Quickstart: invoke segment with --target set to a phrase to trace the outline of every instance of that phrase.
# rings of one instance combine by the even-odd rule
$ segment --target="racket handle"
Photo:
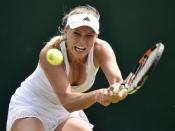
[[[120,90],[124,88],[124,85],[120,83],[115,83],[110,86],[113,90],[113,92],[117,94]]]

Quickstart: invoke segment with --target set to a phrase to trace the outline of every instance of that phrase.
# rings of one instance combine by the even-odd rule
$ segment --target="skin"
[[[94,63],[96,67],[100,67],[104,73],[109,83],[109,85],[113,84],[117,82],[121,83],[123,80],[119,69],[117,64],[115,55],[110,45],[106,42],[98,38],[98,35],[94,32],[92,28],[86,26],[82,26],[74,29],[70,29],[69,27],[65,28],[64,33],[66,39],[66,43],[68,55],[68,57],[70,64],[70,69],[69,76],[66,75],[64,62],[58,66],[54,66],[49,64],[46,59],[46,54],[49,49],[54,48],[54,43],[49,43],[41,50],[40,55],[40,59],[39,61],[43,69],[55,92],[64,107],[70,112],[78,110],[85,109],[97,102],[104,106],[108,106],[111,103],[116,103],[122,100],[127,96],[127,92],[125,89],[121,90],[118,94],[114,94],[111,88],[103,88],[95,90],[90,92],[84,93],[79,93],[71,92],[71,85],[77,85],[81,84],[86,80],[85,64],[89,52],[94,44]],[[25,130],[26,131],[30,130],[35,131],[43,131],[43,127],[41,121],[35,118],[24,118],[16,121],[13,126],[13,131],[21,131]],[[54,131],[91,131],[90,127],[84,122],[76,118],[69,118],[57,127]]]

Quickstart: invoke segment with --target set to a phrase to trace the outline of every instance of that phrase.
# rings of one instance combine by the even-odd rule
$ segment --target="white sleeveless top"
[[[93,58],[94,46],[93,46],[89,53],[88,58],[86,62],[86,74],[87,76],[85,82],[83,84],[76,86],[72,86],[72,91],[77,92],[84,92],[91,88],[95,80],[95,77],[98,70],[98,68],[96,68],[93,62]],[[63,42],[60,44],[61,50],[61,51],[64,57],[64,61],[66,68],[66,72],[67,76],[69,75],[70,67],[67,55],[67,51],[66,49],[65,42]]]
[[[53,130],[61,123],[69,117],[77,117],[89,123],[91,127],[92,129],[92,127],[83,111],[79,111],[70,113],[63,107],[59,99],[55,93],[40,64],[38,64],[37,67],[33,73],[21,83],[21,85],[12,96],[9,106],[8,118],[7,123],[7,131],[11,131],[12,124],[14,123],[16,119],[27,117],[35,117],[41,120],[42,121],[46,131],[50,131]],[[95,67],[93,63],[93,53],[94,49],[93,47],[90,51],[86,64],[86,71],[87,75],[86,79],[84,83],[78,86],[74,86],[72,87],[72,91],[77,92],[84,92],[91,88],[95,80],[95,77],[98,70],[99,69]],[[65,71],[68,76],[69,70],[69,64],[67,56],[67,50],[66,52],[65,42],[62,42],[60,45],[62,53],[63,53],[66,69]]]
[[[27,99],[31,101],[32,99],[36,99],[44,104],[45,102],[46,106],[50,103],[58,105],[60,102],[53,89],[44,72],[39,63],[37,67],[35,70],[26,80],[22,82],[20,87],[17,89],[15,94],[13,95],[15,96],[19,96],[20,99],[23,98],[27,100]],[[87,76],[85,81],[83,84],[76,86],[72,86],[72,91],[75,92],[84,92],[91,88],[95,80],[95,77],[98,70],[99,69],[95,67],[93,61],[93,57],[94,47],[92,47],[88,56],[88,58],[86,64],[86,70]],[[61,50],[63,55],[66,68],[66,70],[65,70],[67,74],[68,75],[70,67],[69,68],[69,63],[66,49],[65,42],[63,42],[60,44]]]

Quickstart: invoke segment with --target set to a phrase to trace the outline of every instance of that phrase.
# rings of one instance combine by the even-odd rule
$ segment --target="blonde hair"
[[[54,36],[51,38],[50,39],[48,42],[44,42],[44,45],[48,47],[59,48],[59,44],[63,41],[65,40],[64,35],[56,35],[58,36]]]
[[[53,45],[58,47],[58,46],[61,42],[65,40],[63,33],[64,28],[65,28],[67,21],[67,20],[69,17],[70,16],[77,14],[90,14],[97,18],[97,20],[100,20],[100,15],[97,9],[89,5],[84,5],[86,6],[77,6],[69,11],[67,14],[66,13],[62,19],[62,23],[60,27],[59,26],[59,31],[61,34],[62,35],[55,36],[52,38],[51,39],[49,42],[50,43],[54,44]]]
[[[86,6],[78,6],[70,10],[69,13],[65,14],[65,15],[62,19],[62,23],[60,27],[59,26],[59,31],[62,33],[63,30],[66,25],[67,21],[67,20],[69,17],[70,16],[77,14],[90,14],[97,18],[97,20],[100,20],[100,15],[97,9],[89,5],[84,5]]]

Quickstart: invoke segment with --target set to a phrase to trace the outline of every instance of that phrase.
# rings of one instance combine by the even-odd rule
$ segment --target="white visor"
[[[92,28],[96,33],[97,34],[99,34],[99,22],[97,18],[89,14],[78,14],[70,16],[69,15],[66,26],[70,26],[71,29],[74,29],[81,26],[87,26]]]

